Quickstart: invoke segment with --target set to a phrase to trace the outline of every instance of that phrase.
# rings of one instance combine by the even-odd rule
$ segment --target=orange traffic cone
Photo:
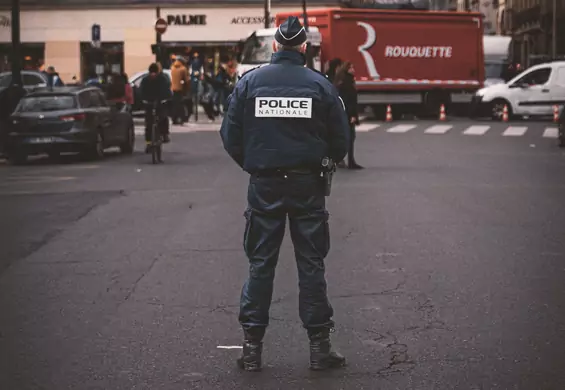
[[[444,104],[441,104],[440,108],[440,112],[439,119],[441,121],[445,121],[446,119],[446,115],[445,108]]]
[[[502,116],[502,121],[504,122],[508,122],[508,109],[507,105],[504,105]]]
[[[559,107],[556,105],[554,105],[553,108],[553,121],[554,123],[558,123],[559,121]]]
[[[393,120],[391,107],[389,104],[387,107],[386,118],[386,122],[391,122]]]

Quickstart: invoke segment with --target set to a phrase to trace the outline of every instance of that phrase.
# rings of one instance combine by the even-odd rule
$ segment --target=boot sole
[[[343,362],[334,364],[314,365],[311,364],[309,368],[313,371],[324,371],[338,369],[342,368],[346,366],[346,362],[345,361]]]
[[[255,364],[250,364],[239,361],[238,360],[237,364],[240,369],[245,371],[248,372],[258,372],[262,371],[262,367]]]

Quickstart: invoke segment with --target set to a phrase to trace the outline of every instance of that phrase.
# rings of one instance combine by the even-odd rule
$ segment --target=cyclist
[[[141,99],[149,103],[145,109],[145,128],[146,152],[149,152],[149,147],[151,143],[151,129],[153,121],[152,114],[152,103],[166,100],[170,100],[172,96],[170,81],[166,75],[162,73],[157,63],[153,63],[148,67],[149,75],[142,80],[140,87]],[[167,113],[164,105],[159,104],[157,110],[159,128],[163,136],[163,142],[167,143],[170,142],[169,131],[169,123]]]

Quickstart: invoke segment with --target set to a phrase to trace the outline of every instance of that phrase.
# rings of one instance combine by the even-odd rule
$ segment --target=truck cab
[[[273,53],[273,46],[274,36],[277,28],[271,28],[267,29],[260,29],[255,31],[247,38],[243,44],[242,56],[237,69],[238,78],[251,69],[269,64]],[[319,31],[316,27],[310,27],[307,35],[308,41],[311,45],[311,52],[313,60],[314,69],[321,71],[321,35]]]

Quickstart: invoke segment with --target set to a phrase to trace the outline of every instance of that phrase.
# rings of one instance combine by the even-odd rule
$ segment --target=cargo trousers
[[[249,277],[243,287],[241,295],[239,320],[245,332],[261,339],[269,323],[269,312],[272,298],[274,277],[288,217],[291,238],[293,243],[299,278],[299,314],[303,325],[310,333],[333,327],[333,309],[328,299],[324,260],[330,249],[328,214],[325,208],[325,200],[323,184],[318,174],[289,174],[285,175],[251,175],[248,191],[248,207],[245,212],[246,222],[244,237],[244,249],[249,261]]]

